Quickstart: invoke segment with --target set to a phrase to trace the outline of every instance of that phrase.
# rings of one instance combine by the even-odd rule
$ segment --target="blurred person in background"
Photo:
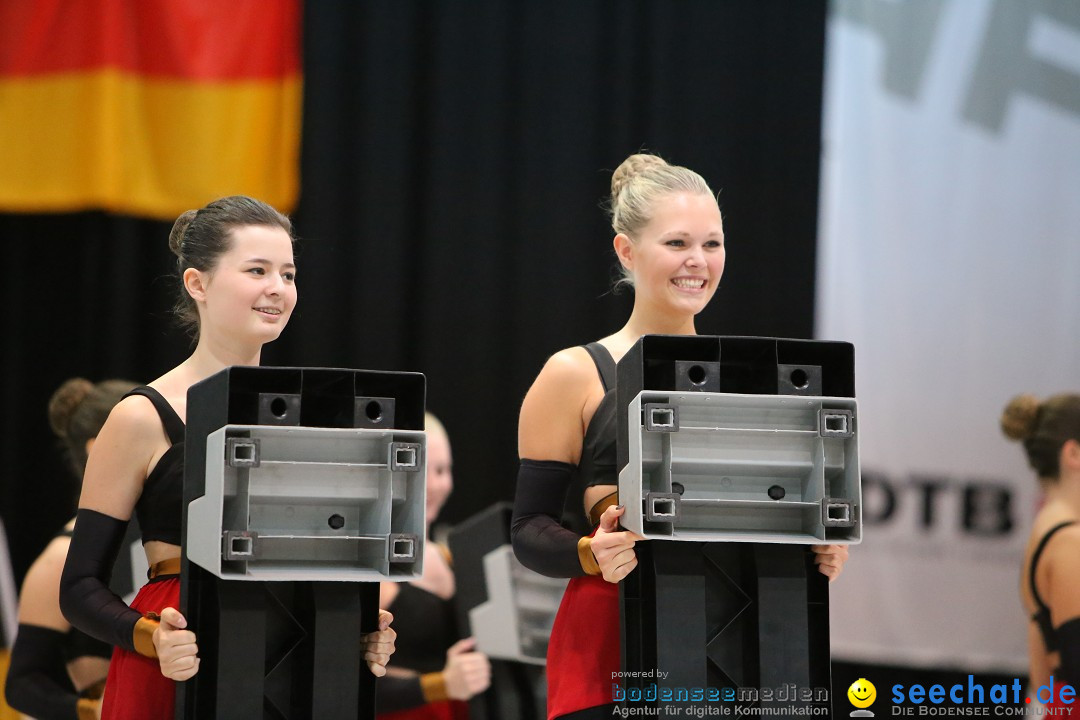
[[[396,644],[395,662],[377,688],[378,720],[466,720],[469,716],[466,701],[487,689],[491,681],[491,667],[487,656],[475,650],[475,639],[459,637],[453,603],[456,582],[448,549],[431,539],[431,527],[453,489],[451,446],[445,427],[434,415],[427,413],[424,420],[427,439],[426,515],[428,538],[425,548],[422,577],[407,583],[383,582],[380,587],[380,607],[393,610],[396,627],[401,631]]]
[[[11,647],[14,643],[17,625],[17,604],[16,587],[8,549],[7,536],[2,518],[0,518],[0,720],[18,720],[21,715],[6,702],[5,684],[9,668]]]
[[[1064,703],[1060,695],[1061,685],[1070,685],[1076,691],[1080,685],[1080,394],[1059,394],[1040,401],[1034,395],[1024,394],[1012,399],[1003,412],[1000,425],[1006,436],[1023,444],[1027,459],[1044,493],[1044,502],[1034,520],[1022,567],[1021,598],[1029,617],[1028,634],[1030,686],[1033,697],[1052,708],[1059,715],[1080,715],[1073,712],[1074,702]],[[1037,692],[1042,685],[1054,688],[1051,696]]]
[[[59,604],[60,580],[74,524],[73,519],[32,564],[23,582],[19,605],[19,627],[6,687],[8,702],[14,708],[39,720],[83,720],[100,717],[100,703],[112,647],[72,627],[62,615]],[[106,380],[96,384],[82,378],[72,378],[61,385],[51,397],[48,407],[50,426],[61,441],[73,472],[81,480],[89,452],[111,409],[136,383],[124,380]]]

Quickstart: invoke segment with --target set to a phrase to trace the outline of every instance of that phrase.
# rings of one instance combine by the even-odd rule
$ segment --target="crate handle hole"
[[[252,539],[244,536],[231,538],[231,555],[252,555]]]
[[[278,418],[284,418],[288,411],[288,405],[286,401],[283,397],[275,397],[270,403],[269,408],[271,413]]]
[[[371,422],[376,423],[382,420],[382,407],[380,402],[373,400],[367,403],[365,407],[365,415]]]
[[[651,412],[651,422],[654,427],[674,427],[674,411],[669,408],[653,408]]]
[[[653,510],[652,515],[655,517],[675,517],[675,501],[670,498],[653,498]]]

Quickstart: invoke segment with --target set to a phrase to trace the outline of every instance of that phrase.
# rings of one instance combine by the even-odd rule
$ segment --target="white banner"
[[[1020,561],[1039,497],[1020,445],[1006,441],[997,426],[1000,412],[1013,394],[1080,390],[1080,2],[1071,0],[841,0],[833,3],[828,31],[817,315],[817,337],[855,342],[864,491],[865,542],[852,550],[848,570],[832,591],[833,653],[838,659],[983,671],[1026,672],[1026,623],[1018,593]]]

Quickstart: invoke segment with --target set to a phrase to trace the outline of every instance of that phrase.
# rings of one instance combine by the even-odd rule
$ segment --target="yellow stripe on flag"
[[[275,81],[196,82],[142,77],[108,69],[102,70],[0,80],[0,169],[0,211],[49,212],[94,208],[167,219],[227,194],[248,194],[287,212],[297,203],[302,83],[299,75]]]

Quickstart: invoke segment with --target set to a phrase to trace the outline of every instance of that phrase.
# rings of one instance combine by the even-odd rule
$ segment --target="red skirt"
[[[569,581],[555,620],[547,651],[548,720],[588,708],[612,703],[612,679],[620,667],[619,585],[605,581],[601,576],[574,577]]]
[[[175,682],[162,675],[158,661],[118,647],[114,649],[106,682],[101,715],[102,720],[167,720],[174,717]],[[130,606],[142,614],[152,611],[159,614],[166,607],[179,608],[180,580],[178,576],[169,576],[151,582],[141,588]]]
[[[418,707],[395,712],[377,714],[377,720],[468,720],[469,716],[467,703],[455,700],[447,700],[428,704]]]

